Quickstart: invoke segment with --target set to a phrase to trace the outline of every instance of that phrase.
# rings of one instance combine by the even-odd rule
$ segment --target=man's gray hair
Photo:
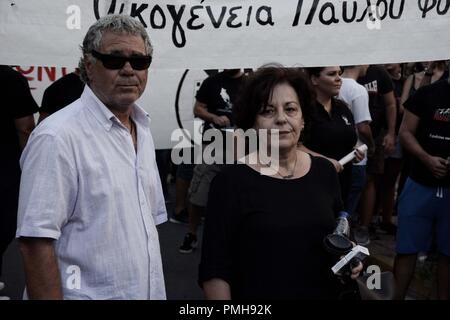
[[[82,51],[82,56],[79,61],[80,77],[83,82],[89,84],[89,80],[87,76],[85,65],[85,59],[90,59],[94,64],[95,59],[91,54],[92,50],[98,51],[102,44],[102,37],[105,31],[121,34],[125,34],[137,36],[141,36],[144,42],[147,55],[152,55],[153,49],[148,35],[143,25],[129,16],[125,15],[107,15],[99,20],[90,27],[84,39],[81,47]]]

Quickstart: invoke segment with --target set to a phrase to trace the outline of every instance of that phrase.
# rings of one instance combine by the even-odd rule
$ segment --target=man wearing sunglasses
[[[146,31],[139,22],[127,16],[108,15],[95,23],[88,31],[82,45],[83,56],[80,61],[80,77],[86,84],[80,99],[48,117],[33,133],[21,159],[22,174],[17,235],[20,240],[26,275],[26,294],[30,299],[166,299],[158,236],[155,226],[167,220],[165,204],[155,159],[155,155],[148,114],[134,103],[145,90],[148,70],[151,62],[152,48]]]

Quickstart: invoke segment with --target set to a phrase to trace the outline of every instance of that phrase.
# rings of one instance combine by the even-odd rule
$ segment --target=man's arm
[[[414,76],[412,75],[410,75],[406,80],[403,86],[401,98],[400,103],[400,114],[403,114],[404,112],[404,104],[408,99],[410,95],[410,92],[412,88],[414,85]]]
[[[383,97],[386,109],[386,116],[387,128],[388,132],[384,138],[383,143],[384,148],[387,154],[389,154],[393,152],[395,148],[395,137],[396,111],[396,101],[393,90],[383,95]]]
[[[365,143],[368,147],[368,154],[371,155],[374,153],[375,148],[375,144],[373,138],[372,132],[368,121],[363,121],[363,122],[356,124],[356,127],[360,140]]]
[[[55,252],[54,247],[54,239],[44,238],[20,237],[19,242],[20,250],[23,258],[26,280],[27,294],[30,299],[50,299],[52,300],[63,299],[61,280]]]
[[[14,122],[19,139],[19,143],[22,150],[24,149],[30,135],[35,126],[34,118],[32,114],[28,116],[17,119],[14,120]]]
[[[207,281],[203,283],[203,289],[205,296],[206,300],[231,300],[231,295],[230,288],[229,284],[225,281],[221,279],[217,278],[213,278],[213,279]]]
[[[418,142],[415,136],[416,131],[420,121],[419,117],[407,110],[405,111],[403,119],[400,130],[400,139],[403,147],[413,156],[419,159],[432,173],[435,177],[439,179],[445,177],[447,173],[447,160],[439,157],[432,156],[425,151]]]
[[[199,102],[197,99],[196,102],[194,106],[194,114],[195,116],[200,118],[205,121],[209,122],[214,123],[220,126],[229,126],[230,124],[230,120],[225,116],[219,116],[212,113],[208,112],[207,106],[205,103]]]

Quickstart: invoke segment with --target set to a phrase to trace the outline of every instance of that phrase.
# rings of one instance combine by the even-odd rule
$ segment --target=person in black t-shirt
[[[0,158],[0,167],[3,172],[0,181],[0,197],[1,201],[0,214],[0,276],[2,269],[2,257],[8,246],[14,238],[16,229],[18,199],[20,179],[20,168],[19,161],[21,152],[25,146],[29,136],[35,125],[33,114],[38,111],[38,107],[30,92],[28,82],[25,77],[8,66],[0,65],[0,87],[2,91],[2,117],[0,117],[0,128],[1,132],[0,137],[2,149],[2,155]]]
[[[75,71],[64,76],[59,79],[46,88],[42,100],[41,107],[39,110],[40,115],[39,118],[39,123],[48,116],[54,113],[68,105],[76,100],[80,97],[82,93],[84,88],[84,84],[81,80],[79,76],[79,69],[76,69]]]
[[[243,79],[244,73],[239,69],[226,69],[224,71],[205,79],[199,89],[196,95],[196,103],[194,107],[194,112],[195,116],[200,118],[205,121],[204,127],[204,131],[213,128],[232,128],[234,124],[232,115],[233,103],[234,102]]]
[[[379,228],[394,236],[396,232],[396,226],[392,223],[392,219],[395,203],[395,194],[397,181],[403,166],[403,151],[399,139],[398,134],[404,111],[401,102],[401,97],[403,89],[404,79],[402,75],[402,68],[401,64],[387,64],[386,69],[390,76],[394,86],[394,93],[396,100],[396,124],[395,129],[396,139],[394,152],[385,157],[384,171],[381,185],[377,191],[381,199],[382,215],[382,221]]]
[[[223,130],[222,135],[225,140],[226,130],[232,128],[234,124],[232,113],[233,105],[245,74],[239,69],[225,69],[224,71],[206,78],[202,84],[196,95],[196,101],[194,107],[194,115],[205,121],[203,133],[210,129],[214,130],[218,129]],[[211,181],[221,169],[223,165],[217,163],[209,164],[202,163],[195,166],[188,193],[189,203],[188,207],[189,225],[188,231],[179,249],[180,253],[191,253],[197,246],[197,228],[200,222],[203,210],[206,206],[207,199]],[[203,141],[203,145],[207,145],[208,141]],[[178,220],[176,214],[173,220]]]
[[[368,155],[367,170],[367,180],[360,201],[360,208],[361,226],[355,229],[355,240],[362,245],[367,245],[370,243],[369,228],[376,205],[376,192],[380,184],[384,169],[385,156],[390,154],[394,151],[395,145],[396,103],[393,84],[389,75],[383,66],[371,65],[367,71],[366,75],[358,79],[358,83],[366,87],[369,94],[369,109],[372,117],[371,128],[375,143],[375,151],[372,155]]]
[[[403,105],[407,100],[409,98],[415,94],[419,88],[436,82],[437,81],[447,81],[449,77],[449,70],[445,66],[445,61],[424,61],[414,63],[412,67],[412,73],[405,81],[401,98],[402,111],[404,109]],[[409,155],[404,151],[404,161],[398,185],[397,194],[401,194],[402,191],[407,178],[410,167]]]
[[[405,112],[400,131],[400,136],[403,147],[409,152],[412,158],[411,171],[400,198],[398,208],[397,255],[395,259],[395,273],[397,285],[397,297],[403,299],[413,275],[418,252],[428,252],[434,237],[440,256],[438,262],[438,298],[446,300],[450,299],[450,239],[449,235],[450,227],[450,81],[440,81],[422,88],[405,103]]]
[[[306,77],[299,70],[265,66],[250,76],[235,106],[236,126],[245,131],[253,129],[261,135],[267,129],[268,151],[272,148],[272,134],[280,133],[276,142],[280,154],[275,166],[269,166],[263,162],[261,143],[258,150],[249,154],[241,161],[224,169],[214,178],[209,195],[199,271],[199,281],[207,299],[337,299],[341,288],[338,280],[332,273],[333,258],[323,249],[323,238],[335,228],[335,216],[343,207],[336,171],[331,163],[323,158],[311,156],[297,147],[303,128],[309,123],[314,96]],[[362,269],[362,264],[352,270],[352,278],[356,277]]]
[[[350,191],[352,172],[352,163],[349,163],[343,167],[338,161],[353,150],[357,142],[357,137],[355,124],[353,118],[352,112],[344,102],[336,98],[339,93],[342,82],[340,75],[340,67],[318,67],[316,68],[309,68],[308,72],[317,97],[317,102],[313,112],[311,124],[306,137],[301,147],[305,151],[317,156],[321,156],[326,158],[332,162],[339,174],[339,178],[343,199],[347,199]],[[364,158],[363,152],[357,151],[356,163],[360,161]]]

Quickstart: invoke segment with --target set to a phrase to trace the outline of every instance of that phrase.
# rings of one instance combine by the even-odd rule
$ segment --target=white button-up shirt
[[[133,106],[132,119],[136,122],[137,134],[137,154],[134,148],[131,135],[115,116],[95,95],[87,85],[78,100],[46,119],[33,131],[21,158],[22,176],[19,203],[17,237],[43,237],[56,239],[55,246],[61,278],[64,299],[166,299],[158,234],[155,226],[167,220],[165,204],[155,158],[154,144],[150,131],[148,114],[138,106]]]

